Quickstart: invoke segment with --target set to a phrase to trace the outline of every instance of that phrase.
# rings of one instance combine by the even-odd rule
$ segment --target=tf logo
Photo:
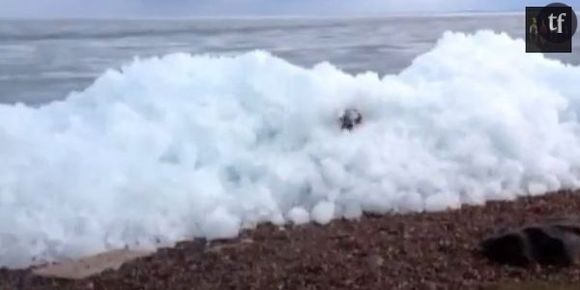
[[[572,39],[577,27],[577,19],[575,13],[571,7],[561,3],[554,3],[544,7],[526,7],[526,52],[540,52],[544,53],[557,52],[572,52]]]

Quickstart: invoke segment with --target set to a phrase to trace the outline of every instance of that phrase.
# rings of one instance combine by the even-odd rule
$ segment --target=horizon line
[[[451,17],[474,16],[504,16],[525,14],[525,11],[510,11],[500,10],[496,11],[480,10],[466,10],[464,11],[434,12],[417,12],[377,13],[345,14],[328,15],[300,14],[282,14],[260,15],[200,15],[178,16],[133,16],[129,15],[125,16],[47,16],[40,17],[22,16],[0,16],[0,20],[172,20],[176,20],[231,19],[237,19],[241,20],[246,19],[316,19],[347,19],[370,18],[383,18],[387,17],[391,18],[404,17]]]

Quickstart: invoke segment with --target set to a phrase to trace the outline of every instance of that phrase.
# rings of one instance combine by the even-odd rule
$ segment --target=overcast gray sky
[[[0,17],[118,17],[156,17],[219,16],[241,16],[296,15],[319,16],[342,15],[389,14],[421,12],[426,13],[432,12],[485,11],[523,11],[523,7],[547,4],[551,1],[537,0],[0,0]],[[563,2],[576,8],[580,6],[580,0],[568,0]]]

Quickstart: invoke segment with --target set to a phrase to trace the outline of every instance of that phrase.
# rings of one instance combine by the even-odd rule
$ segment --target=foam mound
[[[45,261],[77,257],[115,248],[166,245],[179,240],[202,236],[210,239],[235,237],[241,230],[263,222],[300,224],[313,221],[323,224],[340,217],[357,218],[364,212],[380,213],[447,210],[494,199],[509,200],[521,195],[531,195],[580,186],[580,68],[544,58],[538,54],[524,54],[524,41],[488,31],[472,34],[446,33],[431,51],[415,59],[412,65],[399,74],[380,77],[372,72],[351,76],[325,62],[309,69],[298,67],[261,50],[233,57],[179,54],[135,61],[119,70],[108,70],[83,92],[71,93],[65,100],[36,108],[19,105],[0,105],[0,266],[21,267]],[[364,117],[364,124],[351,131],[340,130],[336,120],[345,108],[356,108]]]

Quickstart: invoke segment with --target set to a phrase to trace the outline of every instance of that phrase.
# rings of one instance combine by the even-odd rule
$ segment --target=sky
[[[86,17],[183,17],[206,16],[267,16],[290,15],[298,16],[367,15],[374,15],[410,13],[439,13],[469,11],[523,11],[525,6],[538,6],[550,3],[550,1],[538,0],[0,0],[0,17],[33,18]],[[561,1],[579,10],[580,6],[580,0]]]

